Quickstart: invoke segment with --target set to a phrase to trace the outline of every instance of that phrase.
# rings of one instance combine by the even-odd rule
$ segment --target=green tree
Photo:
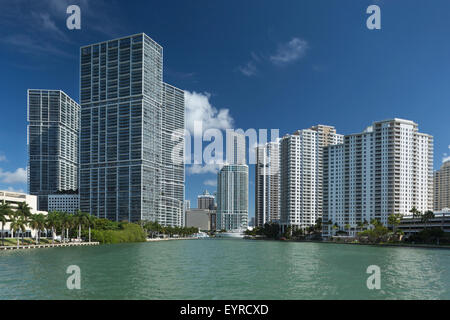
[[[1,231],[2,233],[2,246],[4,246],[4,226],[8,221],[9,218],[13,213],[11,206],[7,203],[6,202],[0,204],[0,222],[2,225]]]
[[[414,206],[410,211],[410,213],[412,213],[413,218],[418,218],[422,216],[422,213]]]
[[[20,230],[22,234],[22,246],[24,243],[24,234],[26,230],[26,226],[27,222],[26,223],[26,218],[16,212],[10,216],[10,228],[15,234],[16,232],[17,242],[17,246],[19,246],[19,242],[20,238],[17,233]]]
[[[343,227],[347,230],[347,234],[350,235],[350,233],[351,225],[349,224],[347,224]]]
[[[47,229],[51,229],[52,239],[52,245],[54,242],[54,234],[56,233],[56,229],[60,226],[61,221],[59,212],[54,211],[49,213],[48,214],[46,218],[46,227]]]
[[[39,229],[39,224],[38,220],[37,215],[32,215],[29,220],[29,224],[30,228],[34,229],[36,232],[35,240],[36,246],[38,243],[38,236],[39,232],[38,227]]]
[[[432,219],[436,217],[435,216],[433,212],[431,211],[427,211],[422,215],[421,220],[421,222],[425,224],[425,228],[426,230],[428,226],[428,222]]]
[[[91,227],[95,225],[95,221],[98,219],[96,217],[90,214],[88,214],[87,217],[88,234],[89,244],[91,241]]]
[[[89,223],[89,214],[82,212],[79,210],[78,209],[76,213],[73,217],[74,221],[74,223],[78,225],[78,234],[77,238],[80,242],[81,238],[81,235],[82,227],[87,226]]]
[[[15,212],[20,216],[26,219],[30,218],[32,214],[31,213],[31,209],[27,203],[25,202],[21,202],[20,204],[19,202],[17,208]]]
[[[400,214],[390,214],[388,218],[388,224],[392,226],[394,234],[398,233],[397,232],[397,228],[399,224],[400,226],[402,215]]]

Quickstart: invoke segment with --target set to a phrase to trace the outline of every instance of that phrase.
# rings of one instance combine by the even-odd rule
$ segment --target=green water
[[[42,249],[0,252],[0,299],[448,299],[450,299],[450,250],[439,250],[341,245],[329,244],[234,240],[192,240],[188,241],[168,241],[149,243]],[[68,290],[66,284],[67,277],[66,270],[69,265],[78,265],[81,270],[81,290]],[[366,270],[369,265],[378,265],[381,270],[381,290],[369,290],[366,285],[367,277]]]

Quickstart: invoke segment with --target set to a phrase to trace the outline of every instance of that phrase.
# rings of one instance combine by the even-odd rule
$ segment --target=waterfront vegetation
[[[56,211],[50,212],[46,215],[40,214],[31,214],[31,208],[24,202],[18,204],[17,208],[13,208],[7,203],[0,204],[0,221],[2,232],[1,246],[10,246],[47,244],[89,241],[87,242],[95,241],[103,244],[107,244],[131,242],[141,242],[146,241],[147,237],[188,237],[198,232],[198,228],[185,228],[165,226],[161,226],[158,222],[140,221],[139,223],[121,222],[116,222],[96,217],[79,210],[74,214]],[[5,238],[4,228],[6,223],[10,223],[10,229],[14,234],[15,238]],[[34,239],[24,237],[28,227],[36,231]]]
[[[172,238],[173,237],[188,237],[193,235],[199,232],[199,229],[195,227],[181,227],[161,226],[158,222],[146,221],[140,221],[139,223],[143,229],[147,232],[149,238],[152,238],[164,236]]]
[[[369,222],[365,221],[358,223],[357,227],[352,227],[350,224],[340,225],[331,221],[323,223],[322,219],[318,219],[316,225],[306,228],[293,228],[289,226],[282,231],[280,225],[273,223],[267,223],[262,227],[256,227],[252,230],[247,230],[245,233],[246,237],[252,239],[272,239],[302,241],[322,241],[322,226],[329,228],[331,235],[330,241],[340,243],[367,244],[410,245],[420,244],[431,245],[446,245],[450,244],[450,234],[444,232],[442,228],[438,227],[429,227],[428,222],[435,217],[433,212],[429,211],[422,213],[415,208],[410,211],[414,219],[418,219],[425,226],[423,230],[413,235],[406,237],[403,231],[398,228],[402,221],[402,214],[393,214],[389,216],[387,226],[383,225],[379,220],[374,219]]]

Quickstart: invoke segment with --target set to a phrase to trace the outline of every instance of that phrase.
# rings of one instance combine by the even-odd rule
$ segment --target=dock
[[[85,246],[93,246],[101,244],[98,242],[75,242],[73,243],[67,243],[49,244],[29,245],[9,246],[0,246],[0,251],[3,250],[12,250],[29,249],[50,248],[64,247]]]

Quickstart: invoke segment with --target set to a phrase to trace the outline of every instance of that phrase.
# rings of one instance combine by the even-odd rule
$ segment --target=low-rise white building
[[[0,191],[0,203],[9,203],[13,211],[17,208],[19,203],[25,202],[31,209],[31,214],[35,215],[36,214],[42,214],[47,215],[47,212],[43,211],[37,211],[37,196],[27,194],[23,193],[8,191]],[[14,236],[10,228],[10,224],[11,223],[7,222],[4,227],[4,234],[5,238],[10,238]],[[24,237],[35,237],[36,231],[31,229],[28,225]],[[0,238],[2,231],[0,229]]]

